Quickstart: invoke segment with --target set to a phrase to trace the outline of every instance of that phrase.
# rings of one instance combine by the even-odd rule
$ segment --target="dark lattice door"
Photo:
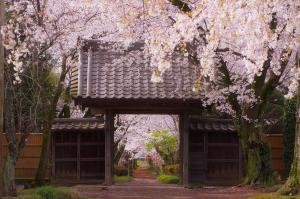
[[[205,134],[203,133],[198,132],[194,131],[190,131],[190,139],[189,148],[190,154],[189,152],[190,174],[190,181],[193,182],[204,182],[206,179],[207,166],[206,153],[206,149]]]

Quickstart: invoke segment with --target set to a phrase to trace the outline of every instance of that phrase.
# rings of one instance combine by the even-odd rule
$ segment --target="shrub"
[[[175,164],[171,165],[163,165],[163,173],[169,175],[179,175],[180,170],[179,165],[180,164]]]
[[[34,189],[30,189],[22,191],[17,198],[20,199],[63,199],[83,199],[78,194],[66,188],[59,187],[45,186],[46,187],[42,187]]]
[[[285,196],[279,195],[275,193],[269,193],[267,194],[261,194],[249,197],[248,199],[300,199],[300,196],[296,195],[298,196]]]
[[[169,175],[161,174],[163,175],[159,175],[157,178],[158,181],[165,184],[178,184],[179,182],[179,177],[175,175]]]
[[[114,167],[114,171],[115,175],[120,176],[127,176],[128,174],[128,168],[127,168],[123,166],[115,165]]]
[[[297,102],[296,97],[286,101],[285,105],[284,122],[284,133],[283,137],[284,151],[284,156],[285,176],[288,176],[290,171],[291,164],[293,160],[294,152],[295,131],[296,121],[296,110]]]
[[[148,162],[149,166],[152,171],[154,171],[155,175],[157,175],[161,173],[161,167],[157,164],[150,158],[149,157]]]
[[[150,141],[146,144],[147,148],[149,151],[153,149],[157,150],[156,151],[164,161],[167,164],[173,164],[178,162],[178,144],[176,136],[174,136],[171,132],[163,130],[164,131],[156,131],[151,133],[151,137]]]
[[[129,182],[133,179],[132,178],[131,176],[119,176],[115,175],[114,178],[114,182],[118,183],[122,183]]]

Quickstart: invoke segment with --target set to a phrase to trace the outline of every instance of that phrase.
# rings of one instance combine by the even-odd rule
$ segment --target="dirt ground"
[[[100,185],[80,185],[73,188],[79,192],[81,196],[92,198],[103,199],[244,199],[250,196],[265,192],[267,191],[262,189],[257,188],[243,187],[207,187],[191,189],[186,189],[181,186],[177,185],[166,185],[158,183],[156,180],[134,179],[132,182],[120,184],[117,184],[107,187]]]

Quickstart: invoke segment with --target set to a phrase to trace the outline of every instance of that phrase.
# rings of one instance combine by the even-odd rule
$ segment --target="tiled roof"
[[[104,121],[97,118],[82,118],[78,119],[62,118],[58,118],[56,119],[55,119],[52,125],[51,129],[53,132],[56,131],[76,130],[95,130],[104,129]]]
[[[201,131],[206,132],[236,132],[236,130],[231,119],[225,119],[207,118],[201,118],[203,119],[196,118],[192,118],[190,124],[190,129],[193,130]]]
[[[159,83],[155,83],[151,81],[151,76],[156,67],[150,66],[149,57],[146,57],[143,50],[144,48],[144,43],[135,43],[128,49],[116,49],[115,43],[103,42],[95,40],[84,40],[80,51],[81,61],[78,67],[78,75],[74,74],[73,79],[78,78],[78,83],[74,83],[77,93],[74,97],[102,99],[165,99],[188,100],[200,99],[200,94],[193,91],[193,87],[198,76],[195,67],[186,61],[178,61],[173,60],[171,68],[163,74],[163,82]]]

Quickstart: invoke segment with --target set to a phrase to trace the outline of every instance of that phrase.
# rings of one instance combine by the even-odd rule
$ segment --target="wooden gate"
[[[54,170],[54,174],[55,178],[59,180],[64,179],[75,179],[79,180],[90,179],[104,179],[104,132],[91,131],[93,132],[61,132],[53,134],[53,140]]]
[[[189,158],[190,170],[189,174],[191,183],[201,183],[219,185],[233,184],[238,183],[241,174],[240,167],[241,156],[239,150],[239,140],[236,132],[230,120],[218,119],[191,119],[190,125],[189,148]]]

